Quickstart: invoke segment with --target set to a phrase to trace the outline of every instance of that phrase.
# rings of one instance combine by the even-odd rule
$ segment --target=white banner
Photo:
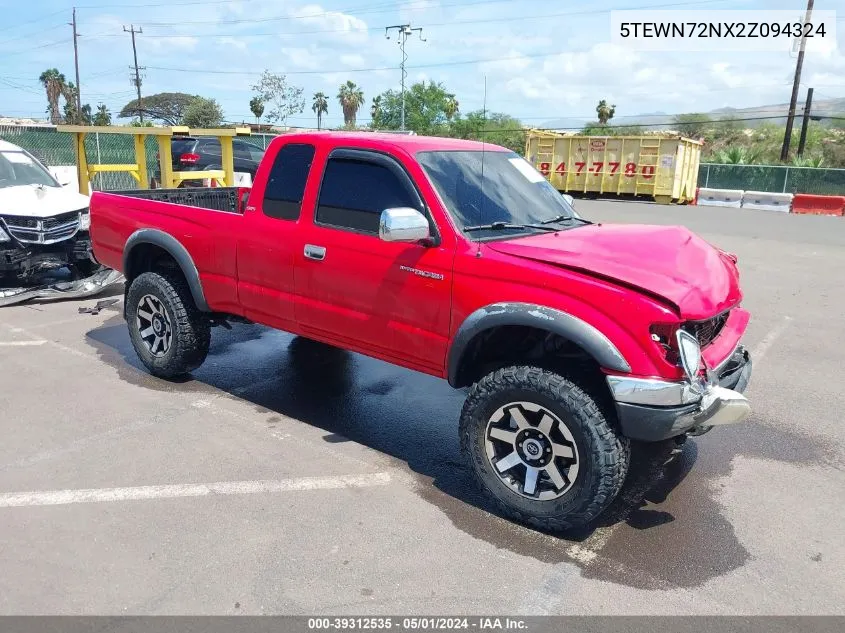
[[[623,47],[640,51],[700,51],[709,52],[742,51],[750,52],[771,51],[775,52],[798,51],[802,37],[806,39],[805,49],[806,53],[836,50],[836,10],[813,10],[808,20],[805,9],[789,10],[611,10],[611,42]]]

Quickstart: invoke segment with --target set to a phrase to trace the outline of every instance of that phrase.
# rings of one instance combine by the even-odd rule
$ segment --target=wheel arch
[[[124,246],[123,257],[123,273],[129,284],[139,273],[148,271],[149,266],[144,263],[149,259],[143,256],[152,248],[159,249],[169,255],[179,268],[187,283],[195,304],[201,312],[212,312],[205,298],[198,270],[188,250],[173,236],[163,231],[156,229],[139,229],[131,235]]]
[[[630,364],[608,337],[588,322],[563,311],[536,304],[513,302],[501,302],[481,307],[469,315],[461,325],[455,335],[447,357],[447,378],[450,385],[456,388],[465,387],[472,383],[475,366],[474,352],[488,333],[506,327],[530,328],[558,336],[571,343],[589,356],[600,367],[622,372],[631,372]]]

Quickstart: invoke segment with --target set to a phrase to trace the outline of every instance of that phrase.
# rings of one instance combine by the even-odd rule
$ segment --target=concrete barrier
[[[795,194],[793,201],[792,209],[792,213],[803,214],[828,215],[841,216],[845,215],[845,196],[828,196],[805,194]]]
[[[786,212],[790,212],[794,195],[790,193],[780,193],[749,191],[745,191],[742,198],[742,208],[770,211]]]
[[[742,202],[744,191],[740,190],[712,189],[713,188],[700,188],[698,193],[697,206],[716,206],[740,208],[742,206]]]

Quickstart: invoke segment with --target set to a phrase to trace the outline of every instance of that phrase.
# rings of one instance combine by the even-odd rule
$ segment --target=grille
[[[42,226],[43,230],[48,231],[61,226],[66,225],[75,221],[78,222],[78,217],[79,211],[62,214],[46,219],[42,221]]]
[[[79,230],[79,212],[76,211],[45,219],[14,217],[16,216],[0,216],[1,220],[9,234],[17,240],[26,243],[50,244],[70,238]]]
[[[712,342],[719,334],[727,322],[729,315],[729,311],[707,320],[701,321],[691,321],[684,324],[683,329],[696,337],[701,347],[704,347]]]

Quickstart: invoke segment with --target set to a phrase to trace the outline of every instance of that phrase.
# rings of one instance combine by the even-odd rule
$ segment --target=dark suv
[[[222,169],[222,152],[219,139],[212,137],[173,137],[171,141],[172,167],[178,171],[202,171],[216,169]],[[233,141],[234,163],[234,171],[248,173],[254,179],[260,161],[265,151],[259,146],[235,137]],[[160,165],[157,164],[153,177],[152,188],[158,188],[161,183]],[[182,182],[182,186],[203,186],[202,180],[188,180]]]

